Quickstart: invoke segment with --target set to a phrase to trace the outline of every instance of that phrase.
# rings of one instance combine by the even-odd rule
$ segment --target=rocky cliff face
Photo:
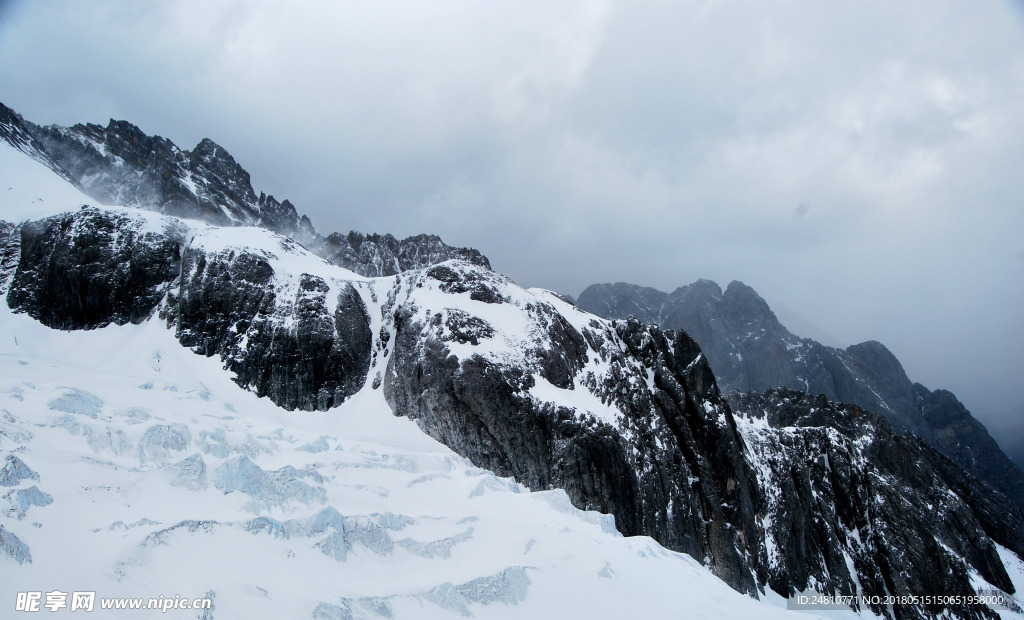
[[[1000,589],[1012,588],[994,543],[1024,553],[1024,510],[1003,496],[965,474],[958,466],[916,437],[900,434],[880,415],[782,387],[758,394],[732,393],[730,401],[765,498],[761,513],[768,558],[768,582],[775,591],[829,590],[846,595],[879,596],[917,592],[940,592],[970,596],[972,571]],[[940,606],[917,609],[896,607],[896,617],[921,617],[942,612]],[[947,610],[963,618],[981,614],[977,608],[955,606]],[[886,611],[876,606],[870,610],[883,616]]]
[[[326,409],[339,403],[362,387],[369,366],[371,341],[370,321],[354,274],[321,261],[289,239],[261,229],[228,229],[192,230],[180,220],[124,209],[86,208],[11,228],[3,239],[18,235],[17,244],[0,245],[0,254],[10,257],[18,247],[18,260],[0,260],[6,266],[1,279],[11,282],[6,301],[13,310],[27,313],[44,324],[59,329],[90,329],[111,324],[139,323],[151,317],[159,310],[182,344],[205,356],[218,355],[240,384],[288,409]],[[306,260],[321,268],[321,275],[291,272],[288,267]]]
[[[753,517],[759,494],[742,453],[742,444],[699,348],[683,333],[664,333],[635,321],[608,323],[576,311],[553,295],[530,295],[499,276],[451,262],[416,276],[400,288],[394,310],[394,347],[384,377],[385,396],[396,412],[417,419],[425,431],[483,467],[512,476],[534,489],[563,487],[577,506],[615,514],[618,529],[626,534],[649,534],[667,546],[705,560],[725,580],[741,591],[754,592],[759,582],[759,534]]]
[[[157,136],[148,136],[137,127],[124,121],[112,121],[105,127],[93,124],[77,125],[67,128],[55,126],[40,127],[29,125],[29,130],[55,162],[68,171],[84,192],[103,204],[141,207],[159,205],[159,212],[180,217],[207,220],[218,224],[257,223],[260,213],[251,207],[256,201],[247,173],[222,149],[209,140],[204,140],[191,152],[181,150],[168,140]],[[293,208],[291,229],[296,223]]]
[[[35,138],[29,130],[29,126],[23,118],[14,111],[0,103],[0,138],[29,157],[47,166],[59,176],[67,181],[72,182],[71,175],[46,154],[44,146]]]
[[[20,227],[20,255],[7,298],[10,306],[27,312],[45,325],[60,329],[84,329],[110,324],[138,323],[146,319],[168,291],[168,284],[178,276],[184,228],[167,221],[164,230],[148,230],[147,222],[129,212],[113,213],[88,208],[26,224]]]
[[[368,276],[390,275],[452,259],[465,260],[490,268],[487,258],[475,249],[446,246],[438,236],[419,235],[399,240],[390,235],[366,235],[353,231],[346,235],[332,234],[322,238],[305,215],[300,216],[289,200],[279,201],[272,196],[254,192],[248,172],[222,147],[205,138],[191,151],[182,150],[166,138],[148,135],[130,122],[111,120],[106,127],[94,124],[81,124],[70,127],[34,125],[0,103],[0,138],[51,168],[100,204],[135,207],[181,218],[196,219],[219,225],[258,226],[292,237],[316,253],[349,270]]]
[[[438,236],[422,234],[399,240],[391,235],[365,234],[353,231],[345,235],[334,233],[311,245],[311,249],[332,262],[369,277],[391,276],[407,271],[451,260],[461,260],[490,269],[489,260],[475,249],[448,246]]]
[[[705,561],[735,588],[753,593],[759,585],[759,537],[754,516],[758,495],[735,428],[700,350],[684,333],[666,334],[634,322],[609,323],[579,312],[552,294],[526,292],[501,276],[471,263],[452,262],[371,282],[319,259],[287,238],[256,229],[190,228],[180,220],[123,209],[85,209],[20,225],[20,251],[6,303],[54,328],[85,329],[144,320],[159,313],[183,344],[201,355],[219,355],[238,383],[288,409],[329,409],[362,387],[368,379],[381,386],[396,412],[419,420],[425,430],[480,465],[516,478],[536,489],[564,487],[577,505],[615,514],[620,530],[628,534],[647,534]]]
[[[12,223],[0,221],[0,295],[6,294],[20,258],[20,229]]]
[[[202,354],[220,356],[239,382],[287,409],[324,410],[339,404],[363,386],[370,361],[371,343],[370,320],[361,296],[352,283],[326,275],[284,273],[278,263],[278,253],[302,253],[292,241],[279,238],[277,252],[261,249],[212,248],[196,238],[183,254],[181,280],[166,310],[166,318],[175,326],[180,343]]]
[[[882,413],[896,429],[917,435],[975,475],[995,487],[1024,507],[1024,474],[1006,456],[981,424],[945,390],[932,392],[909,379],[896,357],[881,343],[869,341],[841,349],[826,346],[810,339],[797,337],[784,327],[762,298],[751,288],[735,280],[724,291],[714,282],[702,280],[668,293],[624,283],[591,285],[579,297],[580,308],[608,318],[634,316],[642,321],[689,332],[705,351],[723,391],[761,391],[782,386],[828,397]]]

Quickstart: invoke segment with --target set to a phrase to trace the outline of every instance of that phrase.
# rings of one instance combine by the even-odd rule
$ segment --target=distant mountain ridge
[[[980,479],[985,480],[1019,504],[1024,506],[1024,474],[1002,451],[986,429],[950,392],[941,389],[933,391],[909,379],[897,358],[881,342],[869,341],[840,349],[794,335],[781,324],[766,302],[751,287],[734,280],[724,291],[713,281],[702,279],[669,293],[628,283],[590,285],[577,299],[580,308],[606,318],[634,317],[643,322],[686,331],[702,346],[723,392],[759,392],[778,387],[795,389],[882,413],[897,430],[914,433]]]
[[[57,173],[100,204],[135,207],[177,217],[196,219],[223,226],[260,226],[293,238],[320,256],[336,264],[369,277],[390,275],[456,258],[490,268],[489,260],[476,249],[448,246],[438,236],[422,234],[400,240],[389,234],[335,233],[325,236],[318,234],[307,216],[298,214],[293,204],[253,190],[249,173],[224,149],[206,137],[191,151],[185,151],[161,136],[150,136],[129,122],[111,119],[106,127],[90,124],[36,126],[0,102],[0,138]]]

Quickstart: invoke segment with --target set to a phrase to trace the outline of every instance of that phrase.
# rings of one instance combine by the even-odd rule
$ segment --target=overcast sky
[[[593,282],[627,281],[669,290],[700,278],[749,283],[769,301],[795,310],[845,345],[876,338],[894,350],[913,380],[954,391],[983,420],[1024,404],[1024,11],[1019,1],[659,1],[559,2],[499,1],[373,2],[92,1],[0,2],[0,100],[40,125],[127,119],[188,149],[206,136],[228,149],[251,174],[255,188],[292,201],[320,230],[439,234],[449,243],[477,247],[518,283],[576,294]]]

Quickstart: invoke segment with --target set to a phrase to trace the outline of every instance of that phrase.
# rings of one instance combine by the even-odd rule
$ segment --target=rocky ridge
[[[814,394],[823,394],[831,400],[855,404],[867,410],[881,412],[898,431],[911,432],[1024,507],[1024,473],[1010,461],[982,424],[947,390],[930,390],[910,380],[896,357],[882,343],[870,341],[839,349],[793,334],[781,324],[766,302],[750,287],[734,280],[724,292],[715,282],[700,280],[669,293],[625,283],[590,285],[577,300],[581,308],[607,318],[631,317],[666,328],[681,329],[692,335],[706,353],[723,392],[759,392],[781,386]]]
[[[334,233],[324,237],[317,233],[308,217],[299,215],[289,200],[279,201],[271,195],[254,192],[248,172],[222,147],[206,137],[191,151],[182,150],[164,137],[150,136],[129,122],[112,120],[105,127],[97,124],[77,124],[70,127],[35,125],[0,103],[0,138],[53,170],[100,204],[134,207],[182,218],[195,219],[218,225],[263,227],[293,238],[322,257],[361,275],[382,276],[457,258],[490,268],[487,258],[475,249],[448,246],[437,235],[419,235],[400,240],[390,235],[367,235],[354,231],[346,235]]]

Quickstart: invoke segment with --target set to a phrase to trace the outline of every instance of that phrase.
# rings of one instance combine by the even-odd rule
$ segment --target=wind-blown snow
[[[15,223],[77,209],[84,204],[96,204],[93,200],[41,163],[32,159],[4,141],[0,141],[0,219]]]
[[[278,277],[291,277],[297,279],[304,273],[346,281],[367,279],[357,274],[332,264],[316,255],[287,237],[263,228],[251,227],[220,227],[203,225],[194,230],[189,246],[211,253],[249,251],[266,259]]]

